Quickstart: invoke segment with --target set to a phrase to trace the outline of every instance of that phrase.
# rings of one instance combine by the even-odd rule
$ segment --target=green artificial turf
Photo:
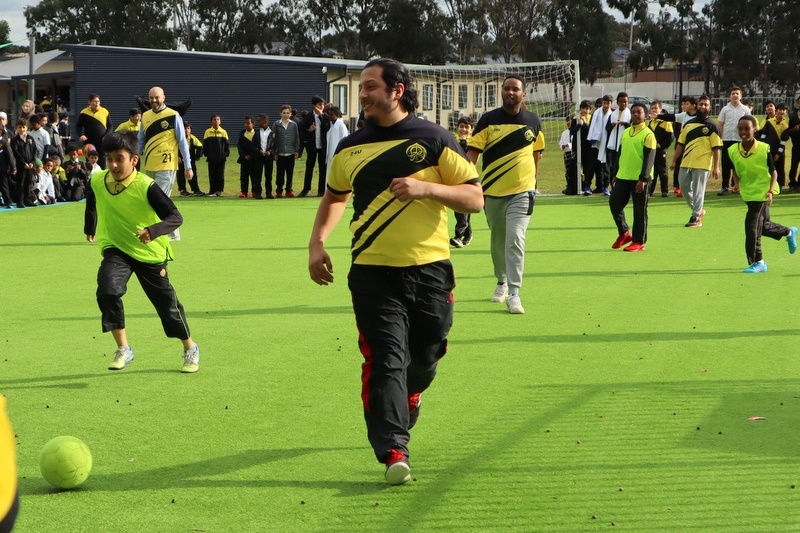
[[[743,224],[745,208],[739,197],[710,195],[703,228],[683,228],[690,212],[681,198],[652,199],[647,252],[634,254],[609,249],[616,236],[605,197],[539,196],[528,235],[523,315],[509,315],[502,304],[489,303],[494,286],[484,215],[473,215],[474,244],[452,252],[457,277],[455,322],[437,380],[425,394],[420,421],[411,436],[413,481],[402,487],[387,487],[366,440],[359,395],[361,362],[346,284],[349,236],[345,217],[329,241],[337,282],[320,288],[308,279],[306,246],[317,203],[316,198],[261,201],[220,198],[175,199],[186,221],[169,271],[202,352],[200,373],[180,375],[180,342],[164,337],[158,320],[134,277],[125,300],[129,336],[137,360],[119,373],[106,370],[115,348],[110,334],[102,334],[94,294],[100,251],[82,237],[83,203],[0,212],[2,265],[0,339],[0,392],[6,394],[18,442],[21,511],[15,532],[215,532],[508,531],[577,532],[606,530],[640,532],[688,531],[773,533],[800,529],[800,454],[797,443],[800,407],[796,288],[800,257],[788,255],[785,242],[763,239],[768,274],[744,275]],[[60,492],[48,486],[38,472],[39,451],[48,440],[57,435],[79,436],[93,450],[95,469],[80,489]],[[776,222],[800,224],[800,195],[782,195],[771,211]]]

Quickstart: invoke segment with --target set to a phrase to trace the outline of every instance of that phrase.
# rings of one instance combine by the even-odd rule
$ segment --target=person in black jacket
[[[36,145],[34,139],[27,134],[28,126],[28,120],[22,119],[17,122],[16,130],[17,134],[13,138],[11,142],[12,149],[16,158],[16,167],[17,171],[14,189],[11,194],[14,196],[18,208],[22,208],[34,205],[32,201],[32,188],[34,176],[34,161],[36,158]]]
[[[185,167],[180,151],[178,155],[178,165],[177,180],[179,191],[181,196],[203,196],[206,194],[200,190],[198,183],[198,174],[196,164],[203,155],[203,144],[197,137],[192,134],[192,127],[190,123],[184,123],[185,132],[191,159],[191,169],[193,173],[193,177],[187,181],[193,193],[190,193],[186,190]]]
[[[314,96],[311,101],[312,109],[305,117],[300,131],[304,137],[307,155],[303,188],[298,196],[303,197],[307,196],[311,189],[315,161],[318,160],[318,182],[317,193],[320,197],[324,194],[326,171],[326,142],[327,132],[330,127],[330,120],[324,112],[325,101],[321,96]]]
[[[248,194],[248,188],[251,183],[252,197],[258,199],[262,198],[261,178],[260,167],[259,154],[260,138],[259,131],[254,128],[254,119],[250,116],[244,117],[244,128],[239,134],[237,145],[239,155],[237,161],[240,166],[240,198],[247,198]]]
[[[5,112],[0,112],[0,195],[2,195],[3,206],[7,208],[12,208],[11,183],[12,175],[16,174],[16,163],[14,153],[11,144],[11,137],[10,133],[6,128],[8,119]]]

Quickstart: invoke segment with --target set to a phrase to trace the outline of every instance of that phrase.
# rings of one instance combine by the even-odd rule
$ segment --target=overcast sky
[[[25,19],[23,13],[23,9],[27,6],[39,4],[39,0],[0,0],[0,18],[8,21],[11,30],[10,41],[16,41],[26,39]],[[695,0],[694,4],[697,11],[712,0]],[[651,12],[657,12],[658,8],[657,3],[653,2],[650,6]],[[63,15],[61,18],[67,19]],[[620,19],[621,15],[617,14]]]

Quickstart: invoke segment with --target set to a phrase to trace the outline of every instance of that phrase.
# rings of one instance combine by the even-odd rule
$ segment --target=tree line
[[[796,35],[796,21],[800,19],[800,3],[795,0],[753,0],[732,5],[729,0],[714,0],[697,12],[693,0],[607,0],[608,5],[619,10],[627,20],[620,22],[611,15],[600,0],[138,0],[45,0],[24,9],[27,27],[34,29],[39,49],[52,49],[63,43],[78,43],[94,39],[100,45],[238,53],[285,53],[302,56],[325,56],[335,52],[348,59],[366,59],[379,55],[417,64],[482,63],[487,59],[528,62],[561,59],[580,60],[582,80],[592,84],[601,76],[612,73],[612,51],[633,44],[627,60],[630,71],[658,68],[676,60],[701,70],[709,95],[725,94],[727,86],[740,85],[753,94],[793,94],[800,86],[800,41]],[[659,4],[655,13],[647,6]]]

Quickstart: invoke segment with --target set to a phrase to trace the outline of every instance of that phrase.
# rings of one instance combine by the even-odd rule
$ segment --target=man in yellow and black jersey
[[[118,132],[130,132],[134,133],[138,135],[140,128],[140,123],[142,116],[142,114],[139,108],[131,108],[129,111],[129,120],[122,123],[113,131]]]
[[[721,172],[721,152],[723,144],[716,125],[713,121],[707,120],[711,107],[709,98],[705,95],[698,98],[695,117],[684,124],[681,131],[670,168],[674,169],[680,160],[679,183],[682,194],[692,211],[691,216],[685,227],[700,227],[706,213],[703,208],[706,185],[710,172],[714,179],[719,179]]]
[[[152,177],[166,195],[170,196],[175,183],[178,166],[179,152],[184,162],[184,176],[186,180],[191,180],[193,175],[190,150],[187,142],[183,120],[179,112],[167,106],[165,102],[166,97],[162,87],[152,87],[148,94],[151,109],[142,114],[141,127],[138,132],[138,143],[143,162],[142,167],[147,174]],[[180,233],[177,229],[169,234],[170,240],[180,240]]]
[[[649,193],[648,186],[652,178],[657,149],[656,135],[645,122],[646,113],[645,106],[639,102],[630,107],[631,125],[621,134],[619,168],[609,199],[609,207],[618,231],[618,237],[612,245],[612,249],[620,249],[624,244],[631,243],[623,250],[629,252],[644,251],[647,240],[647,229],[648,219],[647,206]],[[631,198],[633,202],[633,233],[627,223],[624,210]],[[666,183],[666,173],[663,181]]]
[[[773,160],[777,174],[777,182],[779,187],[784,187],[786,183],[785,168],[785,146],[781,139],[783,135],[788,128],[788,120],[786,116],[788,110],[785,103],[781,103],[777,105],[772,101],[765,101],[764,106],[766,117],[762,128],[756,130],[756,139],[769,145],[771,156]]]
[[[92,144],[98,152],[99,158],[98,163],[101,168],[105,169],[105,158],[102,149],[102,140],[105,135],[112,131],[112,124],[109,111],[100,105],[100,96],[95,93],[89,94],[87,107],[82,110],[77,118],[76,125],[79,140],[85,143]]]
[[[324,286],[334,281],[333,266],[324,244],[344,212],[349,197],[353,195],[352,240],[352,264],[348,279],[359,336],[359,348],[365,360],[362,370],[362,399],[370,443],[379,462],[386,464],[385,479],[391,484],[400,484],[410,480],[409,450],[409,430],[416,423],[420,407],[420,394],[431,385],[439,360],[446,353],[447,335],[452,324],[454,276],[450,258],[447,208],[464,213],[477,213],[484,205],[476,169],[464,156],[453,136],[445,129],[416,117],[417,95],[408,69],[398,61],[382,58],[369,61],[360,75],[359,96],[367,125],[339,142],[329,170],[327,190],[320,203],[309,245],[309,271],[312,281]]]
[[[503,106],[488,112],[479,119],[473,135],[468,142],[467,156],[475,164],[482,155],[481,182],[486,201],[485,211],[491,235],[490,240],[491,255],[497,282],[492,302],[506,302],[508,311],[513,314],[525,313],[519,295],[523,278],[526,231],[534,208],[536,181],[540,156],[545,147],[545,143],[538,115],[524,109],[525,82],[517,76],[509,76],[503,81],[502,90]]]

